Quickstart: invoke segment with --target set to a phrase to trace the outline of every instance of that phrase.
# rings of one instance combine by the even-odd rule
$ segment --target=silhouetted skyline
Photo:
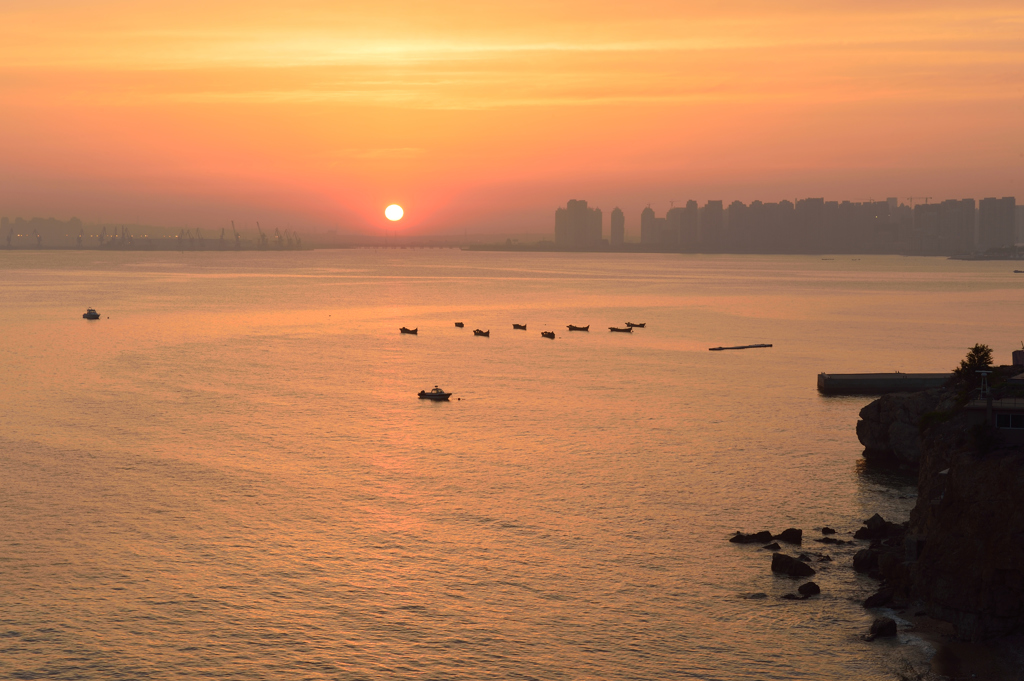
[[[633,229],[639,231],[639,245],[646,250],[751,253],[896,253],[926,255],[967,255],[1014,248],[1024,229],[1024,213],[1013,197],[949,200],[908,205],[891,196],[884,201],[851,202],[813,198],[765,203],[733,201],[724,209],[722,200],[709,200],[702,206],[692,199],[683,206],[672,206],[662,218],[649,206],[643,208]],[[570,200],[565,208],[556,209],[555,246],[568,250],[592,250],[625,246],[621,233],[629,231],[623,212],[616,206],[608,239],[596,225],[603,213],[583,200]]]

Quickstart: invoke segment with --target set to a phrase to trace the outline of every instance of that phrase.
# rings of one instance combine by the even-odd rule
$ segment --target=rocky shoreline
[[[1024,631],[1024,446],[1009,441],[1007,434],[991,425],[982,412],[967,410],[970,383],[920,393],[887,395],[865,406],[856,429],[868,459],[918,470],[918,498],[903,537],[892,543],[891,552],[879,554],[878,567],[885,594],[922,605],[931,615],[952,624],[960,640],[977,641]],[[991,391],[995,400],[1016,397],[1019,389],[1006,384],[1007,379],[1023,371],[1021,367],[993,367]]]
[[[944,388],[913,393],[888,394],[863,407],[856,431],[869,464],[895,467],[917,475],[918,496],[907,523],[893,523],[875,514],[848,540],[838,538],[830,527],[821,528],[822,536],[812,541],[842,549],[841,563],[822,553],[791,555],[782,552],[780,542],[800,546],[803,532],[792,528],[776,536],[767,531],[733,535],[730,542],[757,545],[773,552],[771,571],[797,578],[811,577],[831,564],[877,579],[878,589],[862,602],[867,610],[881,609],[863,640],[897,636],[898,624],[888,613],[905,620],[938,651],[928,669],[903,672],[899,678],[918,679],[987,678],[1024,680],[1024,444],[1018,444],[992,423],[991,412],[968,408],[981,380],[972,370],[962,371]],[[992,370],[990,395],[993,399],[1024,398],[1024,390],[1006,381],[1024,371],[1024,367],[980,367]],[[808,582],[783,598],[804,600],[820,593],[817,583]]]

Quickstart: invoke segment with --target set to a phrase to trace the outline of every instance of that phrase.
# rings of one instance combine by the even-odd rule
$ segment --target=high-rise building
[[[688,200],[684,209],[681,225],[680,242],[681,247],[688,250],[696,249],[700,242],[700,212],[698,204],[695,200]]]
[[[978,218],[978,243],[980,250],[985,251],[995,248],[1013,247],[1016,240],[1015,220],[1016,216],[1016,205],[1014,197],[1005,197],[1000,199],[994,198],[986,198],[979,201]]]
[[[610,244],[614,247],[619,247],[624,244],[625,230],[625,220],[623,211],[617,207],[613,209],[610,218]]]
[[[558,247],[570,249],[584,249],[595,248],[600,245],[602,237],[602,214],[600,209],[589,208],[585,200],[570,200],[565,208],[557,208],[555,216],[555,242]]]
[[[750,211],[747,205],[737,200],[731,203],[726,210],[726,229],[727,237],[726,241],[729,249],[741,252],[748,252],[751,247],[751,234],[749,217]]]
[[[825,198],[808,198],[796,201],[794,215],[795,219],[792,248],[793,252],[822,252],[835,250],[830,243],[832,235],[825,225]]]
[[[972,198],[961,200],[947,200],[937,204],[917,204],[913,209],[914,216],[912,238],[913,252],[928,255],[958,255],[971,253],[974,248],[975,202]]]
[[[665,227],[661,235],[661,243],[666,246],[675,249],[680,245],[682,230],[683,217],[685,213],[685,209],[681,207],[673,207],[666,213],[665,222]]]
[[[723,202],[719,200],[713,201],[709,200],[700,211],[700,235],[703,248],[713,251],[722,250],[724,245],[724,217]]]
[[[657,232],[657,226],[655,214],[652,207],[648,206],[641,212],[640,229],[640,241],[642,245],[649,246],[657,244],[659,240],[659,235]]]

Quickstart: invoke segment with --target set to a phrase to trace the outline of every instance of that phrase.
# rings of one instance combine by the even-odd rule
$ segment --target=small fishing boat
[[[88,308],[86,312],[82,315],[84,319],[92,320],[96,320],[100,319],[100,314],[96,312],[93,308]]]
[[[772,344],[754,344],[750,345],[739,346],[721,347],[717,347],[709,348],[709,351],[738,350],[744,349],[765,348],[769,348],[773,347]]]
[[[1024,270],[1015,270],[1012,272],[1017,273],[1024,273]]]
[[[567,326],[569,331],[582,331],[589,332],[589,325],[585,326],[576,326],[571,324]]]
[[[462,322],[455,322],[455,326],[459,328],[463,328],[464,327],[464,323]]]
[[[555,333],[551,331],[545,331],[541,332],[542,337],[553,339],[555,338]]]
[[[523,330],[527,330],[527,325],[525,324],[519,324],[513,323],[513,329]]]
[[[479,329],[475,329],[473,332],[475,336],[480,336],[489,337],[489,330],[485,331]]]
[[[444,391],[437,386],[436,386],[430,391],[420,391],[417,396],[421,399],[426,399],[434,401],[448,401],[452,394]]]
[[[610,332],[630,333],[633,331],[632,327],[621,328],[615,327],[609,327]]]
[[[400,332],[403,334],[408,334],[417,335],[418,333],[418,327],[413,329],[410,329],[404,326],[400,328]]]
[[[638,323],[626,322],[626,327],[631,328],[645,328],[645,323]]]

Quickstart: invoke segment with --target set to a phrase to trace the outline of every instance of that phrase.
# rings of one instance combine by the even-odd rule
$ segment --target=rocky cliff
[[[904,468],[917,468],[921,457],[922,445],[921,421],[925,414],[935,412],[943,398],[942,390],[929,390],[915,393],[898,393],[885,395],[862,408],[856,430],[859,440],[865,446],[864,456],[871,461],[898,465]]]
[[[977,418],[963,409],[964,391],[953,388],[919,393],[886,395],[863,408],[857,431],[868,458],[881,458],[918,470],[918,498],[906,532],[902,562],[891,561],[883,571],[889,590],[921,603],[932,616],[951,622],[961,639],[976,640],[1024,630],[1024,452],[1020,446],[1001,445],[998,430],[977,423]]]

